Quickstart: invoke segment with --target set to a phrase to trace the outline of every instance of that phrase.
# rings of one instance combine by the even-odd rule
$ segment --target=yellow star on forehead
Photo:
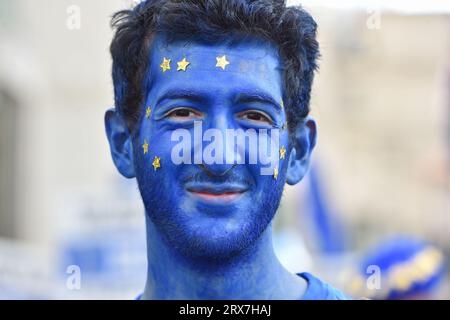
[[[280,155],[280,159],[285,159],[286,148],[285,150],[284,146],[283,145],[279,151]]]
[[[216,57],[217,63],[216,62],[216,67],[223,68],[221,69],[225,70],[226,66],[230,64],[231,63],[227,60],[225,55],[221,56],[223,57]]]
[[[161,167],[160,160],[161,160],[160,157],[155,156],[154,160],[152,164],[154,168],[155,171]]]
[[[170,65],[171,61],[171,59],[166,59],[164,56],[162,64],[159,66],[162,68],[163,72],[167,72],[166,71],[171,69]]]
[[[284,103],[282,99],[281,98],[280,105],[283,110],[284,108]]]
[[[148,153],[148,149],[149,145],[147,141],[145,140],[144,139],[144,144],[142,146],[144,155],[145,154],[146,154]]]
[[[183,58],[183,60],[182,60],[178,62],[177,61],[178,66],[177,71],[186,71],[187,68],[190,64],[190,62],[185,59],[187,58]]]
[[[276,181],[278,177],[278,168],[276,167],[274,168],[273,177]]]
[[[146,118],[150,118],[151,112],[152,111],[151,107],[147,107],[146,112]]]

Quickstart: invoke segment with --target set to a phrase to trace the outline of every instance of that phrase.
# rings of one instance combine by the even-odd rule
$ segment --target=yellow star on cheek
[[[284,103],[282,99],[280,102],[280,105],[283,110],[284,108]]]
[[[283,131],[287,129],[287,122],[285,122],[282,127],[282,129]]]
[[[187,68],[190,64],[191,63],[187,61],[186,58],[183,58],[183,60],[179,62],[177,62],[178,66],[177,71],[186,71]]]
[[[144,155],[148,153],[148,151],[149,145],[147,141],[145,140],[143,145],[142,146]]]
[[[154,168],[155,171],[161,167],[160,160],[162,160],[158,157],[156,155],[152,164]]]
[[[216,57],[217,63],[216,62],[216,67],[223,68],[221,69],[225,70],[226,66],[230,64],[229,60],[228,62],[225,55],[221,56],[223,57]]]
[[[283,145],[279,151],[280,155],[280,159],[285,159],[286,148],[285,150],[284,146]]]
[[[170,65],[171,61],[171,59],[166,59],[164,56],[162,64],[159,66],[162,68],[163,72],[167,72],[166,71],[171,69]]]
[[[276,166],[274,169],[273,177],[276,181],[278,177],[278,169]]]
[[[152,110],[149,106],[146,110],[146,118],[150,118],[151,112]]]

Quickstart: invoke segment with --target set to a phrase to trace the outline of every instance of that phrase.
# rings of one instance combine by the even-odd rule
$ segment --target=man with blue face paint
[[[311,87],[319,53],[314,19],[300,7],[287,7],[283,0],[148,0],[140,3],[133,9],[116,13],[112,19],[116,32],[111,45],[115,99],[115,108],[106,112],[105,125],[114,163],[121,174],[128,178],[136,178],[146,212],[148,271],[143,299],[345,299],[343,294],[308,273],[292,274],[281,265],[273,252],[271,222],[279,205],[285,182],[293,186],[305,176],[316,139],[316,123],[308,116]]]

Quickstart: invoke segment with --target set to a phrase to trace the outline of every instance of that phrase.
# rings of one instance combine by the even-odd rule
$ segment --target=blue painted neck
[[[148,267],[146,287],[142,299],[149,299],[281,299],[298,299],[302,297],[306,287],[306,282],[301,278],[287,271],[280,263],[274,253],[272,243],[272,229],[270,225],[253,245],[238,256],[222,261],[194,261],[178,254],[174,249],[168,246],[146,214]]]

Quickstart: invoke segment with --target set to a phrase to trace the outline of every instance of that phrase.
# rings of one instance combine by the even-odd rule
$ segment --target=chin
[[[217,216],[206,215],[200,212],[196,214],[179,212],[170,218],[166,217],[165,221],[160,221],[157,217],[153,217],[152,221],[161,234],[171,246],[180,254],[186,258],[192,260],[228,260],[239,255],[248,248],[252,246],[268,226],[270,222],[271,218],[267,217],[265,218],[255,215],[249,218],[248,213],[240,211],[234,211],[232,215],[228,216],[223,215]],[[167,223],[168,219],[172,222]]]

